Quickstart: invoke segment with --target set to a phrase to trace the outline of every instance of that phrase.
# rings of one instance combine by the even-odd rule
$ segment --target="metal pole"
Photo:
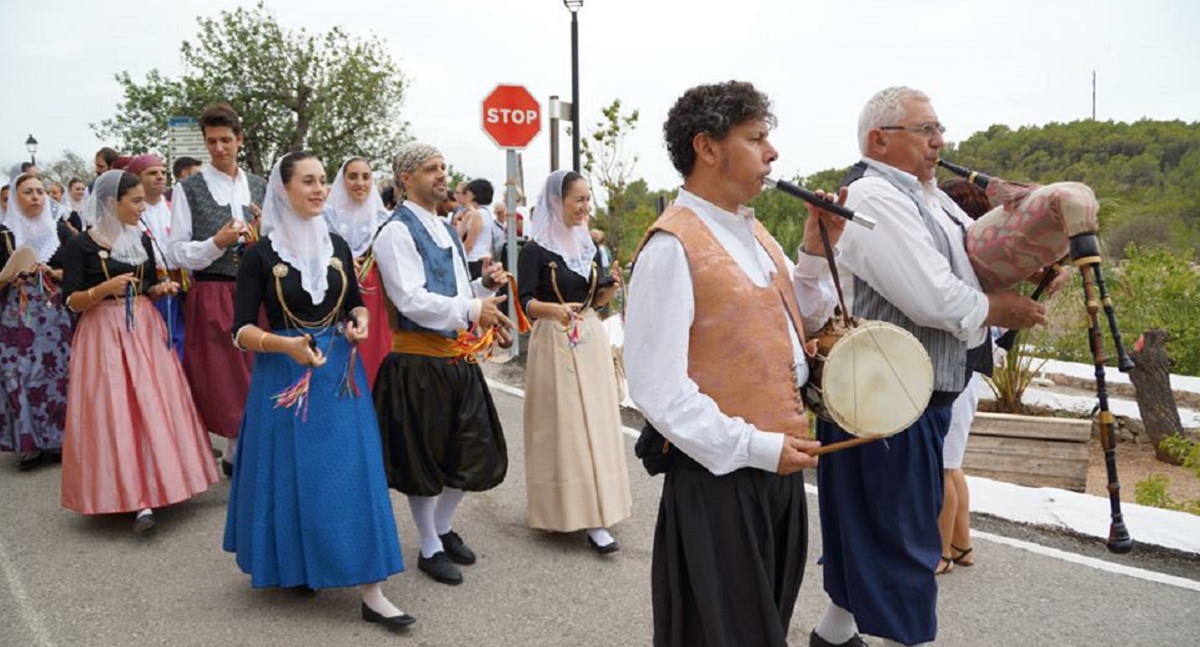
[[[550,141],[550,171],[553,172],[559,169],[559,113],[560,109],[559,104],[559,97],[553,94],[550,98],[549,143]]]
[[[517,151],[511,148],[506,150],[507,173],[506,192],[506,207],[509,215],[506,227],[507,243],[506,266],[508,271],[517,277],[518,284],[521,279],[517,274],[517,236],[516,187],[519,172],[518,168]],[[512,333],[513,345],[511,349],[511,357],[515,359],[519,356],[520,344],[516,310],[516,300],[519,296],[511,291],[508,297],[508,314],[513,326]]]
[[[581,173],[581,141],[580,118],[579,89],[578,25],[577,11],[572,11],[572,104],[573,170]]]

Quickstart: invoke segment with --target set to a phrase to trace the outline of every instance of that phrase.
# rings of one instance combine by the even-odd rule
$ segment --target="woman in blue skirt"
[[[385,598],[381,582],[404,569],[384,472],[377,421],[356,345],[366,337],[370,321],[353,274],[353,259],[346,241],[330,232],[321,215],[326,195],[323,165],[309,153],[295,151],[281,158],[272,170],[262,210],[262,240],[244,253],[237,278],[233,336],[237,346],[257,354],[238,446],[223,549],[235,553],[239,568],[251,575],[253,587],[302,587],[312,589],[360,586],[363,620],[401,629],[415,621]],[[271,332],[258,328],[260,307],[265,309]]]

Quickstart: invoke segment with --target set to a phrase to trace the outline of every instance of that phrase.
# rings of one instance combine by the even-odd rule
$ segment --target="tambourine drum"
[[[1067,255],[1069,250],[1069,238],[1079,234],[1096,232],[1099,205],[1091,188],[1078,182],[1062,182],[1039,186],[1026,186],[993,179],[988,194],[1003,202],[971,224],[967,232],[967,252],[984,292],[992,293],[1009,290]]]
[[[926,408],[933,391],[933,367],[925,348],[911,333],[895,325],[884,322],[852,319],[852,327],[847,328],[840,319],[831,319],[814,339],[817,343],[816,355],[809,359],[810,377],[802,392],[803,399],[817,416],[835,423],[850,434],[863,438],[883,438],[904,430],[916,421]]]

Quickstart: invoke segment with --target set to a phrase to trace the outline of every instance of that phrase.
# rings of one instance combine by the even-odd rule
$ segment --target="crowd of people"
[[[385,597],[382,583],[406,569],[388,488],[404,494],[415,526],[418,569],[437,582],[458,586],[478,556],[454,525],[463,498],[499,486],[509,473],[505,432],[478,362],[528,331],[524,439],[528,525],[545,531],[583,534],[588,549],[604,556],[620,550],[611,529],[633,513],[621,426],[619,381],[601,313],[623,286],[623,270],[590,222],[592,201],[588,179],[570,170],[548,175],[532,211],[493,208],[494,186],[480,177],[450,188],[445,155],[429,144],[410,144],[394,155],[388,188],[380,191],[370,159],[352,156],[334,169],[304,150],[283,154],[265,179],[237,166],[244,135],[238,113],[222,103],[198,117],[211,162],[180,158],[171,165],[150,152],[126,157],[107,147],[95,155],[96,179],[54,182],[29,164],[15,170],[5,192],[0,240],[0,451],[18,453],[20,470],[61,460],[62,505],[81,514],[129,514],[137,534],[155,529],[154,510],[200,495],[226,475],[231,481],[223,544],[255,588],[360,588],[363,620],[401,630],[416,621]],[[768,97],[748,83],[730,82],[691,88],[671,108],[664,127],[667,149],[684,185],[638,247],[628,296],[625,350],[629,394],[649,423],[637,450],[649,470],[666,473],[654,542],[652,582],[655,645],[784,646],[807,560],[807,505],[801,470],[817,469],[827,610],[810,635],[810,645],[864,645],[859,630],[900,645],[930,644],[936,636],[936,574],[972,562],[960,446],[974,408],[968,374],[986,370],[989,326],[1023,328],[1043,321],[1043,307],[1014,293],[984,294],[965,255],[963,210],[932,182],[943,130],[928,96],[908,88],[888,88],[870,99],[859,121],[860,161],[839,193],[824,196],[879,220],[876,231],[845,229],[845,221],[809,204],[803,246],[793,255],[779,246],[748,209],[778,155],[768,139],[776,121]],[[900,325],[922,341],[934,364],[934,397],[911,428],[889,440],[820,457],[818,448],[848,437],[838,424],[818,418],[814,434],[800,391],[810,375],[807,342],[834,313],[837,300],[830,268],[834,259],[852,275],[854,314]],[[516,269],[502,266],[510,226],[524,237]],[[505,315],[508,298],[518,301],[516,322]]]

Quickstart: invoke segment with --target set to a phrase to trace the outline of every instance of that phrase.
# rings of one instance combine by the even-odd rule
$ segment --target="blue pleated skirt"
[[[937,522],[943,499],[942,443],[949,426],[951,406],[929,408],[911,427],[890,438],[822,456],[818,468],[819,505],[823,548],[824,588],[834,603],[854,614],[860,631],[908,645],[934,641],[936,634],[937,585],[934,573],[941,554],[941,540]],[[853,438],[831,422],[818,419],[817,436],[823,445]]]
[[[237,565],[252,578],[252,587],[285,587],[336,588],[377,582],[404,570],[383,464],[379,430],[362,363],[356,355],[354,370],[361,395],[354,397],[338,394],[350,356],[350,343],[330,329],[316,339],[329,361],[312,373],[307,411],[276,407],[271,397],[293,385],[308,370],[284,354],[263,353],[256,356],[240,435],[227,515],[224,550],[236,553]]]

